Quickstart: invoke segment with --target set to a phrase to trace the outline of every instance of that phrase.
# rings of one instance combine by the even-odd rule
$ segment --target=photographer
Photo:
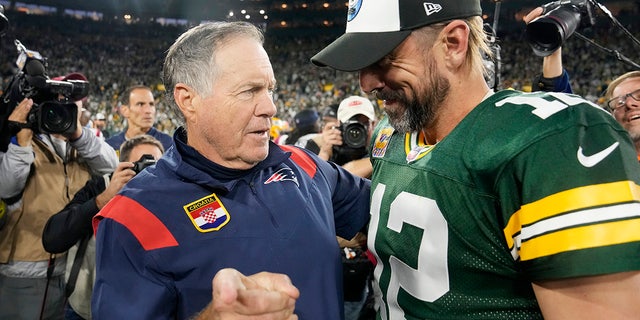
[[[543,57],[542,73],[537,75],[532,82],[532,87],[533,91],[561,92],[566,93],[573,93],[569,80],[570,80],[568,72],[563,68],[562,57],[562,48],[559,47],[549,55]],[[528,24],[545,13],[546,9],[542,7],[537,7],[523,17],[523,21]]]
[[[72,200],[61,211],[50,217],[45,226],[42,238],[44,249],[51,253],[62,253],[68,251],[65,278],[67,282],[65,293],[69,300],[65,308],[65,319],[91,319],[90,309],[92,288],[95,274],[95,244],[91,222],[92,218],[119,192],[122,187],[147,165],[153,164],[165,152],[161,142],[149,135],[140,135],[124,142],[120,148],[120,163],[113,173],[93,177],[84,187],[77,192]],[[153,161],[145,162],[138,161],[149,155],[152,156]]]
[[[637,158],[640,162],[640,125],[635,123],[635,117],[640,104],[636,98],[640,95],[636,92],[640,89],[640,71],[630,71],[611,80],[604,93],[604,103],[603,108],[611,113],[619,124],[628,132],[634,144],[636,152]],[[543,58],[542,71],[542,75],[538,77],[540,81],[534,81],[534,90],[554,92],[559,92],[572,93],[568,74],[563,66],[561,54],[561,47],[560,47],[550,55]],[[530,12],[523,18],[524,22],[528,24],[545,13],[544,7],[537,7]]]
[[[32,108],[42,107],[30,99],[23,99],[7,118],[18,126],[17,133],[11,135],[11,139],[0,165],[0,196],[7,205],[7,220],[0,234],[0,310],[0,319],[58,319],[62,312],[64,298],[63,291],[64,281],[63,277],[65,261],[47,253],[40,244],[43,227],[49,217],[63,208],[93,174],[102,174],[113,171],[117,164],[117,158],[111,147],[93,135],[90,129],[79,126],[79,117],[75,119],[75,130],[58,134],[44,132],[40,126],[29,126]],[[80,101],[63,104],[64,108],[74,106],[75,115],[79,115]],[[61,81],[71,80],[66,75]],[[72,77],[82,76],[72,73]]]
[[[337,109],[337,118],[332,122],[330,118],[330,108],[324,115],[324,124],[322,134],[309,140],[305,148],[317,153],[322,159],[334,162],[353,174],[365,178],[371,178],[372,166],[368,156],[368,148],[375,122],[375,111],[373,105],[368,99],[358,96],[351,96],[341,101]],[[366,235],[359,233],[353,238],[349,240],[337,236],[343,268],[344,312],[346,320],[353,320],[370,317],[369,310],[365,305],[370,297],[369,284],[374,266],[368,257],[366,246]]]
[[[358,96],[350,96],[342,101],[338,107],[337,116],[337,122],[329,122],[324,125],[321,136],[321,140],[316,142],[320,147],[318,154],[320,158],[334,162],[352,173],[365,178],[369,178],[371,174],[372,170],[371,164],[368,158],[368,147],[376,120],[373,104],[366,98]],[[357,145],[350,143],[345,145],[345,135]],[[347,128],[354,128],[348,132]]]

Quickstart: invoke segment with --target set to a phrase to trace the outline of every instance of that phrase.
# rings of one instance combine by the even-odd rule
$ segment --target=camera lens
[[[347,125],[343,132],[343,143],[347,146],[353,148],[363,148],[366,144],[367,135],[366,128],[362,124],[358,122],[354,122]]]
[[[526,27],[526,37],[535,55],[542,57],[548,56],[558,49],[564,42],[568,38],[572,35],[580,23],[581,15],[579,9],[571,5],[566,6],[561,6],[551,11],[546,15],[540,17],[529,23]]]
[[[40,114],[38,118],[40,119],[39,126],[43,132],[54,133],[65,133],[74,131],[76,129],[77,115],[77,105],[71,103],[44,102],[40,109]]]

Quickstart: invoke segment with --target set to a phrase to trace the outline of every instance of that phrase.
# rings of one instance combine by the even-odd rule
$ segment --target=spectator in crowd
[[[270,120],[277,112],[272,98],[275,77],[258,28],[247,22],[217,22],[202,24],[187,31],[169,48],[163,70],[165,85],[186,124],[175,132],[173,145],[157,163],[132,179],[94,219],[97,275],[92,304],[94,318],[181,319],[215,319],[242,315],[249,318],[295,319],[294,313],[301,319],[340,319],[342,315],[342,285],[339,274],[341,270],[336,234],[350,240],[367,223],[369,215],[369,182],[294,146],[278,146],[269,140]]]
[[[376,257],[376,291],[381,292],[379,318],[386,319],[472,318],[485,316],[494,319],[636,318],[640,311],[637,293],[640,289],[640,242],[637,237],[640,209],[637,205],[640,171],[632,143],[612,117],[585,100],[571,95],[541,93],[528,94],[508,89],[493,94],[483,78],[482,53],[491,54],[482,26],[480,0],[446,1],[436,5],[415,1],[401,0],[378,2],[350,2],[346,33],[311,58],[315,64],[346,71],[359,71],[361,89],[384,101],[385,117],[374,132],[371,222],[368,231],[368,246]]]
[[[113,171],[117,164],[117,159],[111,147],[93,135],[90,129],[80,125],[78,116],[76,131],[63,134],[52,134],[34,131],[24,126],[14,136],[0,165],[0,196],[7,204],[7,221],[0,234],[0,319],[61,319],[63,314],[64,292],[64,276],[65,262],[64,255],[52,255],[47,253],[41,243],[42,230],[48,218],[62,209],[93,174],[102,174]],[[32,99],[24,99],[15,109],[9,117],[11,121],[24,124],[33,105]],[[79,116],[80,102],[76,101]]]
[[[337,109],[338,111],[339,104],[335,103],[337,104],[332,104],[326,107],[324,111],[322,113],[322,124],[330,123],[331,122],[335,122],[337,119]]]
[[[111,137],[110,133],[107,129],[106,121],[108,120],[106,118],[103,112],[98,112],[95,116],[93,120],[93,127],[95,130],[97,136],[102,137],[105,139],[107,139]]]
[[[275,143],[279,145],[281,144],[285,144],[287,138],[290,131],[291,131],[289,127],[288,121],[279,118],[274,116],[271,120],[270,139]]]
[[[91,297],[95,275],[95,241],[93,237],[92,219],[122,188],[129,181],[138,173],[136,166],[142,168],[142,163],[136,164],[144,155],[150,155],[156,160],[162,156],[164,149],[159,141],[148,135],[140,135],[124,142],[120,149],[120,163],[113,173],[102,175],[97,175],[87,182],[85,186],[77,192],[71,201],[60,211],[49,218],[44,228],[42,239],[43,246],[47,252],[58,254],[68,252],[65,276],[66,281],[65,292],[67,303],[65,307],[65,319],[91,319]]]
[[[609,83],[604,95],[606,107],[613,115],[614,117],[630,135],[635,147],[637,158],[640,162],[640,126],[638,123],[638,115],[640,112],[640,71],[630,71],[618,77]]]
[[[303,109],[294,115],[294,128],[287,137],[286,144],[293,145],[300,147],[304,147],[309,140],[312,139],[320,133],[320,118],[318,112],[312,109]]]
[[[148,87],[143,85],[137,85],[128,88],[122,95],[122,105],[120,111],[122,115],[127,121],[127,125],[126,129],[108,139],[107,143],[112,146],[115,150],[119,150],[120,146],[127,140],[135,136],[143,134],[150,135],[160,141],[166,150],[172,145],[172,138],[168,135],[157,130],[153,126],[156,119],[156,111],[155,102],[152,90]]]

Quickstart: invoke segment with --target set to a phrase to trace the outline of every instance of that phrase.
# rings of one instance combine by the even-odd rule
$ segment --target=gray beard
[[[386,110],[391,126],[396,130],[403,133],[415,132],[427,129],[432,126],[436,119],[438,110],[450,91],[450,82],[445,78],[436,73],[433,65],[429,68],[430,72],[427,76],[429,76],[431,86],[425,85],[426,90],[418,97],[414,91],[410,98],[404,95],[400,91],[377,94],[379,99],[386,100],[385,98],[398,101],[400,105],[405,107],[401,110],[390,112]]]

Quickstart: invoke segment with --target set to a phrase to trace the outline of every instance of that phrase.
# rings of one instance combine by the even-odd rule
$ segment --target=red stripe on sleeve
[[[105,218],[113,219],[128,229],[136,238],[145,250],[151,250],[173,246],[177,246],[178,242],[164,224],[153,214],[137,202],[121,195],[117,195],[94,217],[93,222],[94,234],[98,229],[98,225],[101,220]]]
[[[317,170],[317,167],[315,163],[308,154],[296,147],[289,145],[280,145],[279,147],[283,150],[291,153],[291,159],[301,168],[312,178],[314,177]]]

